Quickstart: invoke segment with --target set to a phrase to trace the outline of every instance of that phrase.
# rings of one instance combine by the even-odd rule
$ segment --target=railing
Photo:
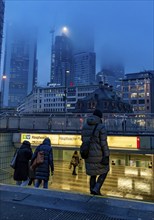
[[[28,130],[47,131],[52,132],[59,131],[66,132],[64,131],[75,132],[80,132],[85,121],[86,121],[88,114],[52,114],[40,113],[37,113],[33,114],[29,114],[17,115],[19,114],[11,115],[7,115],[1,114],[0,117],[0,130]],[[104,124],[107,131],[115,133],[119,132],[144,133],[154,133],[154,114],[143,114],[145,115],[137,114],[127,114],[122,115],[114,114],[104,114],[102,120]]]

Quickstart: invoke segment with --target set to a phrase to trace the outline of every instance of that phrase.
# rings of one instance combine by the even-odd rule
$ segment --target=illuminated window
[[[138,110],[139,108],[139,111],[145,111],[145,106],[139,106]]]
[[[139,92],[138,97],[145,97],[145,93],[140,93]]]
[[[131,98],[137,98],[137,93],[132,93],[131,96]]]

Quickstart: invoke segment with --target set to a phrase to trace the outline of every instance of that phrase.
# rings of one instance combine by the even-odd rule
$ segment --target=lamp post
[[[69,72],[71,71],[67,70],[65,72],[65,114],[67,111],[67,74],[71,73]]]

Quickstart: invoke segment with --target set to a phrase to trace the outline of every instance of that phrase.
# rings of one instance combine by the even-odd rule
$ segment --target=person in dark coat
[[[35,151],[32,158],[31,163],[32,164],[35,159],[36,158],[39,151],[43,152],[44,154],[44,162],[37,167],[36,166],[35,173],[35,187],[39,187],[43,180],[43,188],[48,188],[48,184],[50,173],[51,171],[51,175],[53,175],[54,169],[53,157],[53,153],[51,145],[51,142],[49,138],[45,138],[41,145],[38,146]]]
[[[110,154],[107,141],[107,134],[101,119],[102,117],[102,112],[98,109],[96,109],[93,114],[93,115],[88,117],[86,122],[82,129],[81,136],[83,142],[87,142],[90,138],[93,133],[92,144],[90,145],[89,154],[88,158],[85,161],[86,174],[90,176],[90,193],[96,195],[101,195],[100,190],[106,178],[107,174],[109,170],[109,156]],[[94,135],[93,132],[93,131],[95,127],[95,130]]]
[[[77,165],[78,166],[80,161],[78,152],[76,151],[74,151],[70,164],[71,165],[73,166],[73,170],[72,175],[77,175],[76,170]]]
[[[14,175],[14,180],[15,180],[17,185],[19,185],[24,186],[28,184],[29,180],[29,160],[31,160],[32,156],[32,151],[30,142],[25,140],[22,144],[18,151],[16,161]]]

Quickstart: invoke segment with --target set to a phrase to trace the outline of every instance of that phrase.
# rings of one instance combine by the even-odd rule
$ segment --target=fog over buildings
[[[153,41],[154,37],[154,23],[153,19],[154,11],[154,5],[153,1],[42,1],[27,1],[23,0],[19,1],[13,1],[5,0],[5,20],[4,39],[3,46],[5,43],[5,34],[7,25],[10,24],[15,25],[19,23],[23,29],[26,25],[34,26],[37,30],[38,34],[37,47],[38,69],[38,81],[39,85],[45,85],[50,79],[51,57],[51,43],[52,41],[50,31],[53,27],[55,31],[55,36],[60,35],[60,31],[63,26],[67,26],[70,33],[69,37],[73,43],[75,52],[96,52],[96,73],[101,71],[103,65],[107,62],[121,62],[124,64],[126,73],[137,72],[150,69],[154,69],[154,45]],[[1,55],[4,56],[4,48]]]

